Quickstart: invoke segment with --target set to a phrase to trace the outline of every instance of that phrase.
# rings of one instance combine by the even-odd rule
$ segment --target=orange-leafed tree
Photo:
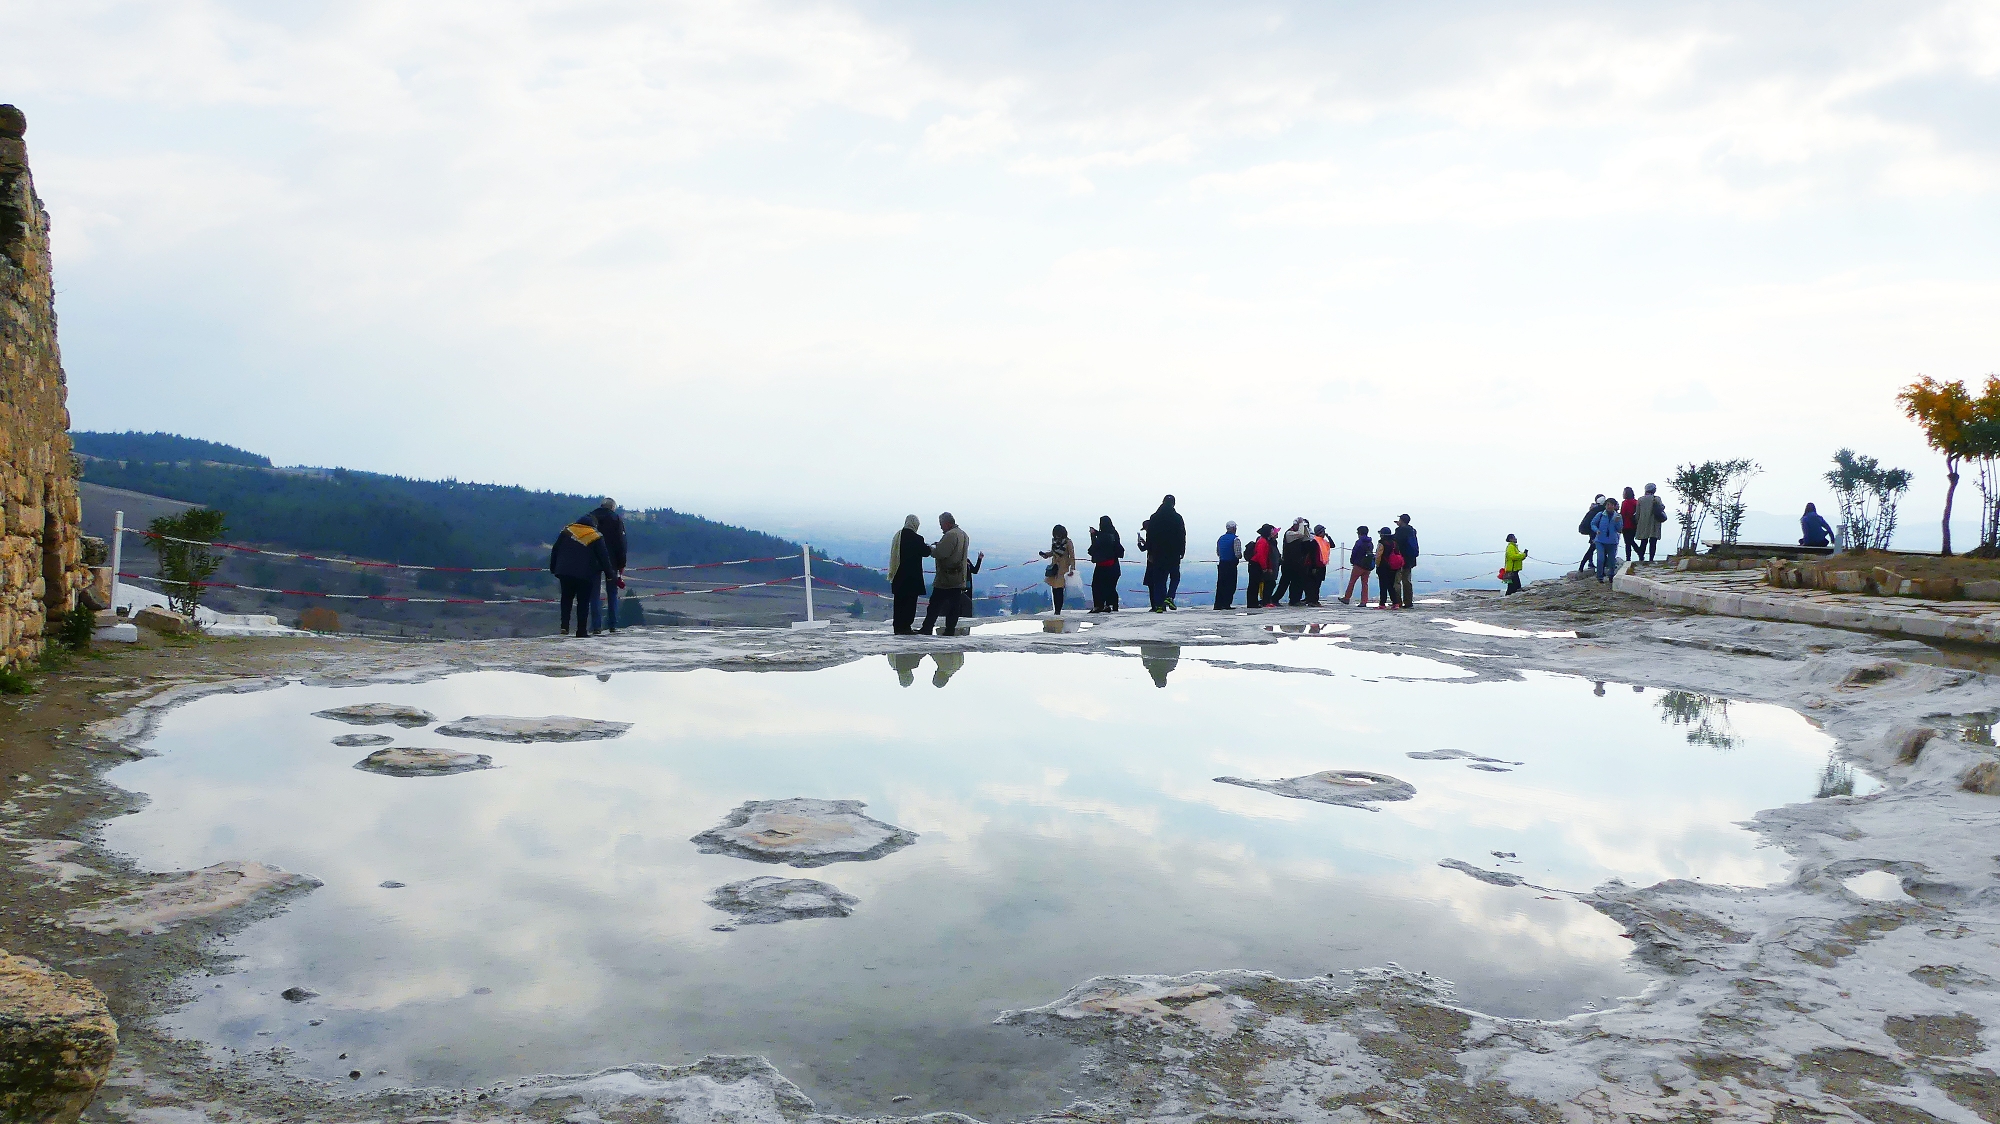
[[[1967,452],[1970,438],[1969,429],[1981,420],[1982,402],[1972,396],[1962,381],[1940,382],[1921,375],[1918,380],[1902,389],[1897,396],[1907,416],[1922,427],[1928,444],[1945,457],[1948,484],[1942,523],[1942,555],[1951,555],[1951,517],[1955,491],[1960,479],[1959,465]]]

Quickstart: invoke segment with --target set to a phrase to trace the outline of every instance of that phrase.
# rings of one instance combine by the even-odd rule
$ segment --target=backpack
[[[1392,547],[1390,552],[1383,561],[1390,571],[1399,571],[1404,568],[1405,559],[1401,553]]]
[[[1588,536],[1594,536],[1593,522],[1597,513],[1601,511],[1601,507],[1593,507],[1582,519],[1578,525],[1578,533]]]

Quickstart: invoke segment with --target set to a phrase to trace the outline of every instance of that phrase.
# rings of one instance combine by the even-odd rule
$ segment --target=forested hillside
[[[88,482],[196,503],[226,512],[231,539],[419,565],[466,566],[545,565],[548,545],[564,525],[596,506],[597,497],[532,490],[516,486],[421,480],[356,471],[270,468],[268,459],[231,447],[166,435],[79,433],[72,434]],[[633,564],[706,562],[797,553],[798,545],[767,534],[665,509],[625,513]],[[886,584],[862,571],[843,571],[841,581],[880,589]],[[127,455],[110,459],[113,449]]]

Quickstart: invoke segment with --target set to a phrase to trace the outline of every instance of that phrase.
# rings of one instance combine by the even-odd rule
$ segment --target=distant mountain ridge
[[[533,490],[518,486],[417,479],[338,468],[327,470],[276,467],[266,457],[227,445],[168,434],[72,432],[87,482],[203,505],[227,512],[230,538],[318,553],[337,553],[414,565],[479,567],[546,566],[548,546],[566,524],[596,507],[599,497]],[[625,512],[632,565],[700,563],[797,554],[799,545],[772,535],[662,508]],[[842,570],[840,581],[865,589],[884,589],[887,583],[869,571]],[[731,568],[731,574],[796,574],[798,562]]]

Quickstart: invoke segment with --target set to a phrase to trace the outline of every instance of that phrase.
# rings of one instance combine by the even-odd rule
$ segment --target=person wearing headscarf
[[[1098,527],[1092,531],[1089,558],[1095,565],[1092,582],[1093,605],[1092,612],[1117,612],[1119,608],[1118,584],[1122,569],[1120,561],[1125,554],[1119,534],[1110,517],[1106,515],[1101,517]]]
[[[1052,527],[1051,546],[1048,551],[1039,552],[1040,557],[1050,560],[1045,572],[1045,581],[1050,586],[1054,613],[1059,616],[1064,606],[1067,577],[1076,570],[1076,549],[1064,526],[1059,524]]]
[[[894,607],[892,625],[896,635],[913,635],[917,600],[925,594],[922,559],[930,555],[931,549],[919,532],[920,520],[914,514],[906,516],[903,527],[891,540],[889,574]]]

